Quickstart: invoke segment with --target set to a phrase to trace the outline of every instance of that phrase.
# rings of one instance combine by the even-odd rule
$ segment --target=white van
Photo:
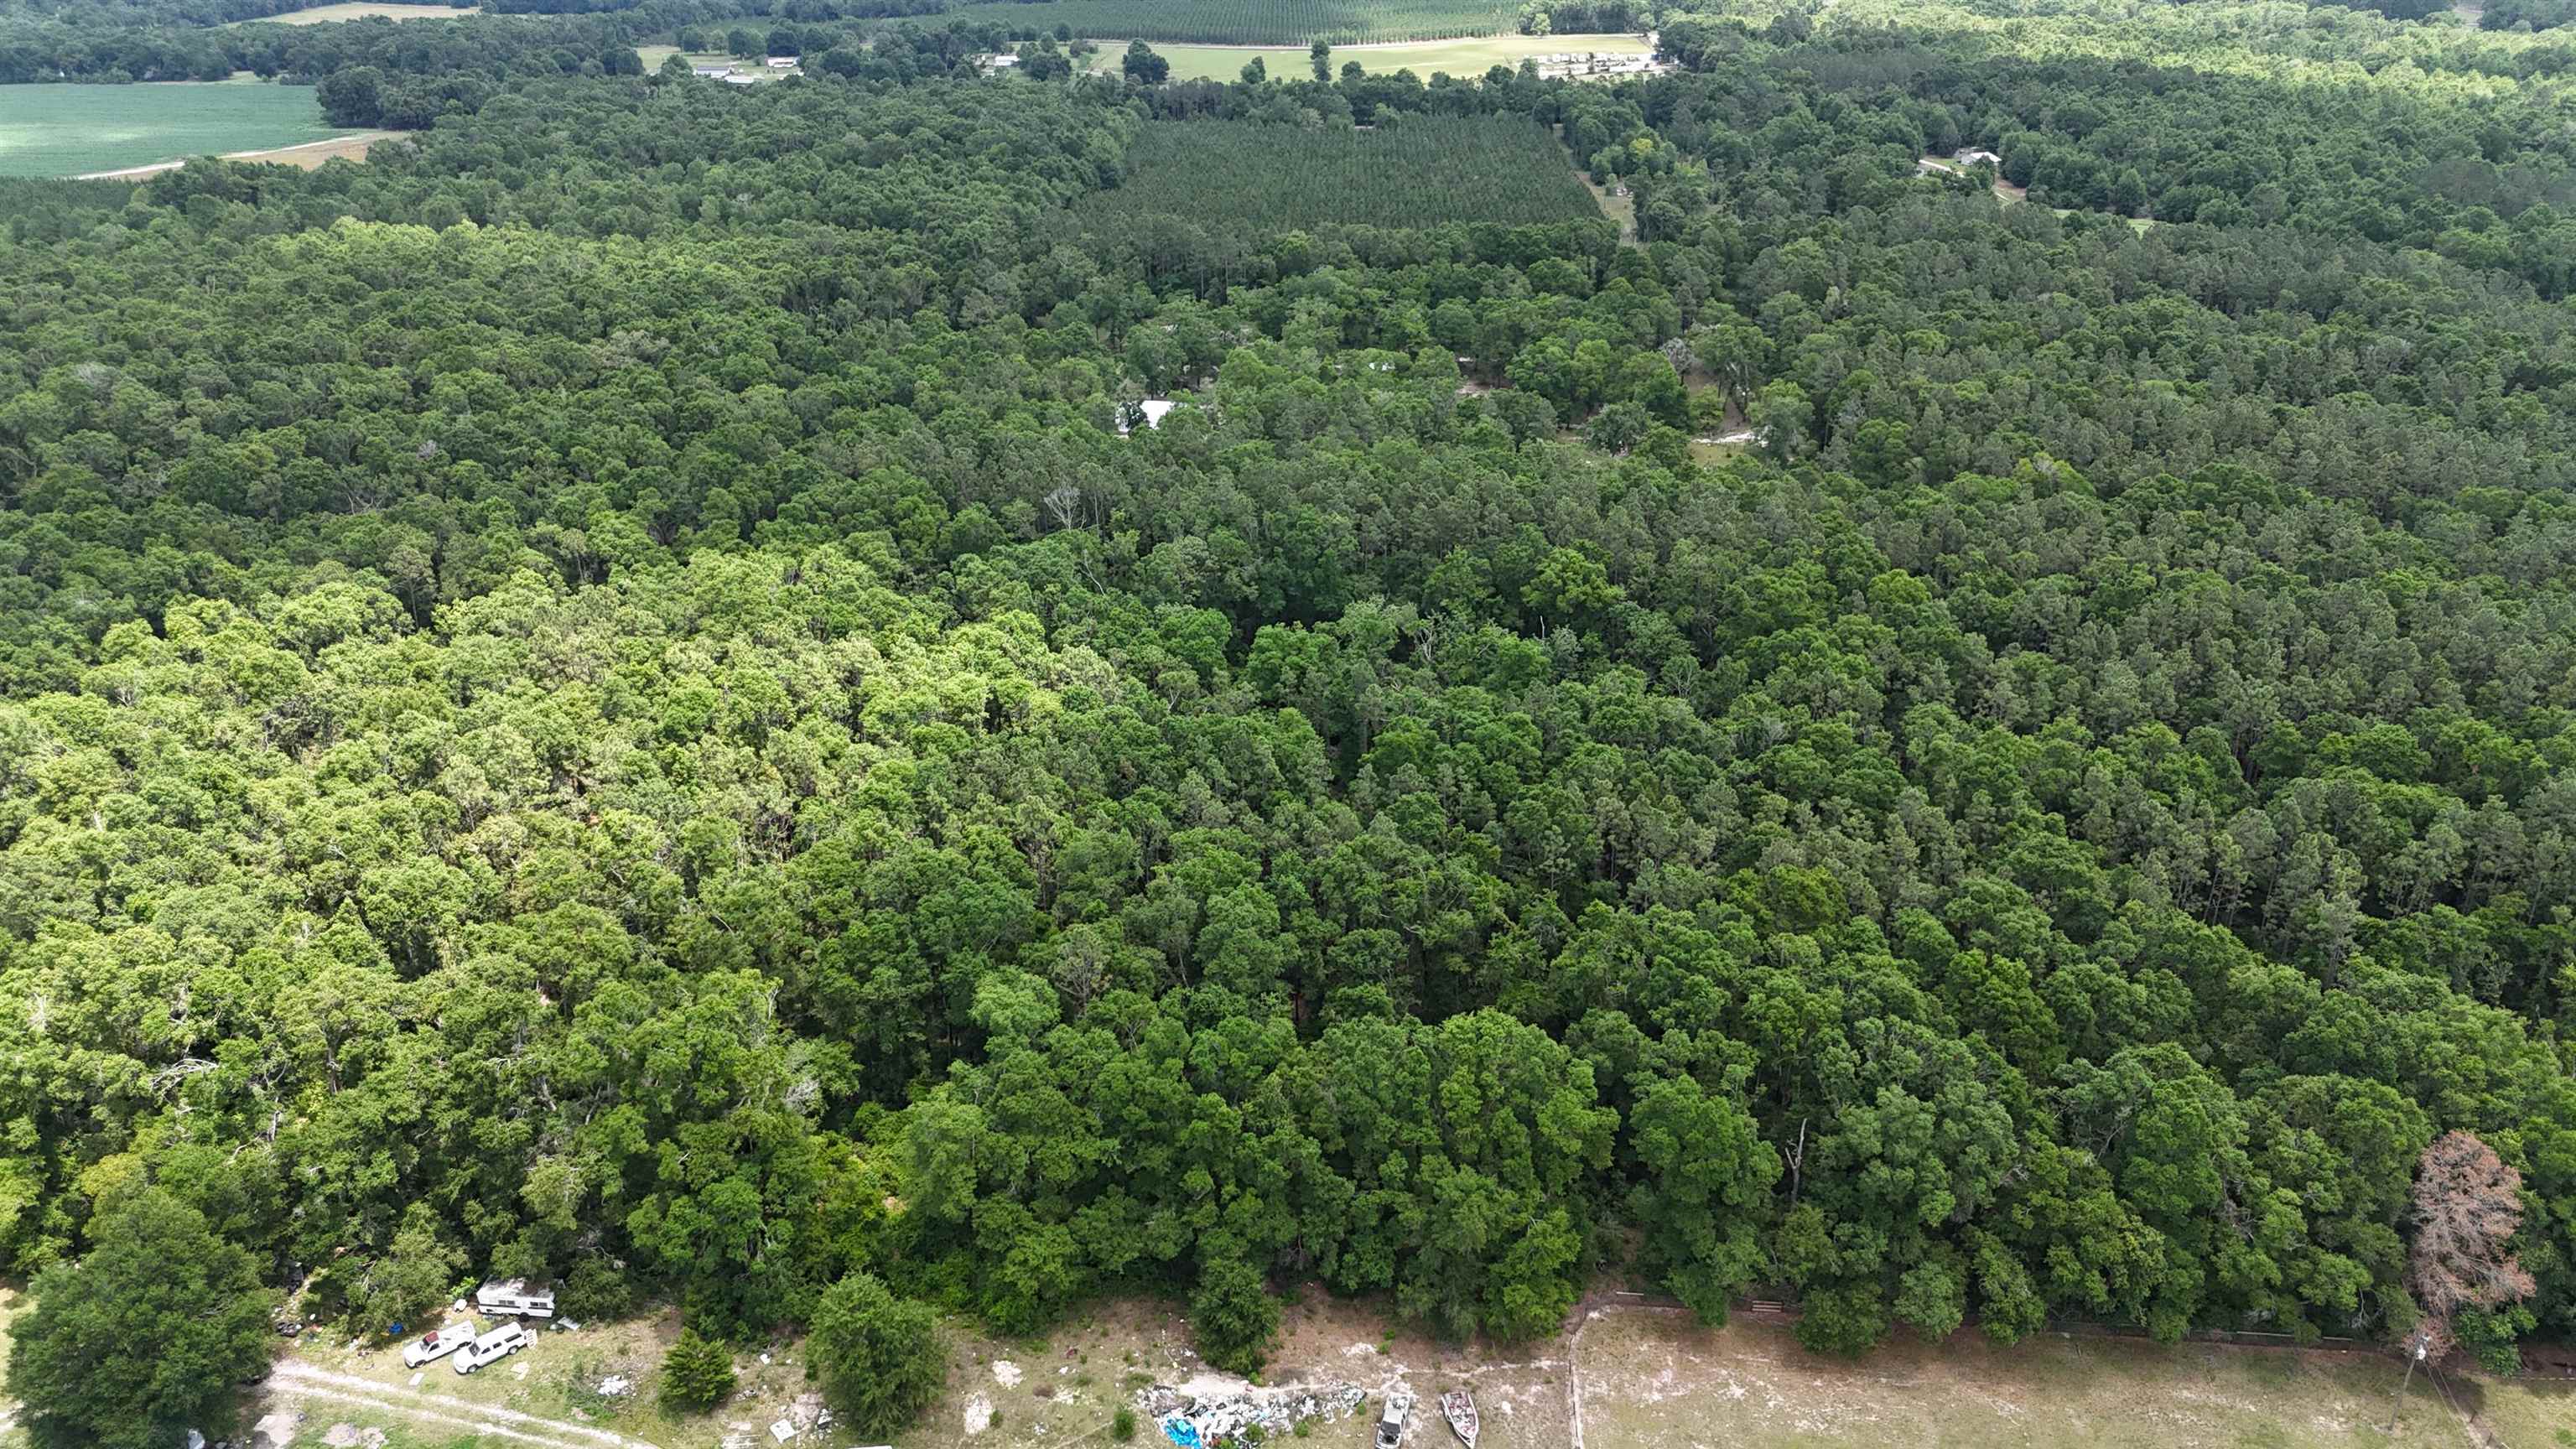
[[[453,1354],[472,1342],[476,1336],[474,1325],[469,1321],[450,1323],[425,1335],[403,1349],[403,1360],[406,1367],[416,1368]]]
[[[534,1340],[524,1326],[511,1321],[475,1339],[454,1356],[454,1369],[460,1375],[469,1374],[529,1345]]]
[[[483,1284],[474,1296],[477,1308],[485,1313],[497,1316],[515,1316],[550,1318],[555,1315],[555,1294],[551,1288],[531,1286],[523,1280],[509,1280]]]

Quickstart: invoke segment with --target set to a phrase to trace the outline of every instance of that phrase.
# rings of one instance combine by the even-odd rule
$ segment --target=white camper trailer
[[[552,1318],[555,1314],[555,1295],[553,1289],[532,1286],[522,1279],[483,1284],[476,1292],[475,1304],[482,1312],[498,1316]]]

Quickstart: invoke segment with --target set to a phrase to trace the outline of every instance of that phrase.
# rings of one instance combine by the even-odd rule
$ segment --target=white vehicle
[[[524,1326],[516,1322],[509,1322],[475,1339],[454,1356],[454,1369],[460,1375],[468,1374],[532,1344],[533,1338]]]
[[[555,1315],[555,1294],[551,1288],[532,1287],[522,1279],[483,1284],[476,1292],[475,1304],[483,1312],[498,1316],[550,1318]]]
[[[1412,1393],[1397,1390],[1390,1395],[1376,1430],[1375,1443],[1378,1449],[1398,1449],[1409,1413],[1414,1401]]]
[[[469,1321],[450,1323],[405,1346],[402,1357],[406,1367],[416,1368],[454,1353],[472,1342],[476,1336],[475,1326]]]

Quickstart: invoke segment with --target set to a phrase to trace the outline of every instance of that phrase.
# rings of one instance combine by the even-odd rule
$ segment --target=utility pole
[[[2430,1328],[2419,1328],[2406,1356],[2406,1371],[2392,1407],[2392,1418],[2387,1432],[2393,1436],[2397,1431],[2405,1394],[2411,1386],[2411,1378],[2416,1366],[2426,1359],[2430,1337]]]

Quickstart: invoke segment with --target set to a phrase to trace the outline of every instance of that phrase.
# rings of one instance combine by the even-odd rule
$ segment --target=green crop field
[[[1523,58],[1565,53],[1646,54],[1651,51],[1642,37],[1630,35],[1527,36],[1512,34],[1417,42],[1338,47],[1330,60],[1336,74],[1346,62],[1357,62],[1370,74],[1390,74],[1408,68],[1424,80],[1443,72],[1456,76],[1482,76],[1494,65],[1516,66]],[[1170,78],[1234,80],[1253,55],[1261,56],[1272,79],[1292,79],[1307,75],[1308,55],[1304,45],[1268,47],[1156,43],[1155,51],[1170,63]],[[1092,68],[1116,72],[1122,59],[1124,37],[1092,57]]]
[[[1120,189],[1086,198],[1080,205],[1087,220],[1108,223],[1149,215],[1218,218],[1255,229],[1272,230],[1327,223],[1404,227],[1462,221],[1528,224],[1599,218],[1599,211],[1575,177],[1563,149],[1546,129],[1521,118],[1451,118],[1422,116],[1385,129],[1321,131],[1246,122],[1173,122],[1147,126],[1131,152],[1131,175]]]
[[[311,88],[250,82],[178,83],[120,85],[0,85],[0,176],[62,176],[123,169],[181,157],[293,145],[344,134],[325,124]]]
[[[1520,6],[1487,0],[1253,0],[1056,0],[1052,3],[985,3],[957,5],[948,13],[958,18],[1051,30],[1060,23],[1079,35],[1180,42],[1303,45],[1319,37],[1336,43],[1436,39],[1499,34],[1516,30]]]

